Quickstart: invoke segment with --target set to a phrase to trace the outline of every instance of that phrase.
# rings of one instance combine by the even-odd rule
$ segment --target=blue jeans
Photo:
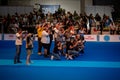
[[[68,54],[75,56],[78,56],[79,55],[79,51],[73,50],[68,50]]]
[[[54,59],[59,60],[61,59],[59,54],[58,53],[54,53],[52,54],[54,57]]]
[[[21,49],[21,45],[16,45],[16,53],[14,58],[14,62],[19,62],[20,60]]]

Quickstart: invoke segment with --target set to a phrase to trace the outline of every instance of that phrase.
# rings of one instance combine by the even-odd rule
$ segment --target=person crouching
[[[60,60],[61,58],[60,59],[62,49],[62,45],[60,41],[59,41],[57,42],[56,43],[56,44],[53,50],[53,53],[51,57],[51,60],[55,59],[56,60]]]

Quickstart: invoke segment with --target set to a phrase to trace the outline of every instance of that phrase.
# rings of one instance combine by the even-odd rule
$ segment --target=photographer
[[[28,66],[31,62],[30,57],[32,53],[33,47],[33,38],[32,40],[33,34],[32,33],[28,33],[28,35],[26,37],[26,46],[27,56],[26,63]]]
[[[38,55],[39,55],[43,54],[41,53],[42,47],[41,38],[44,27],[44,23],[43,25],[39,23],[36,25],[36,26],[38,38]]]
[[[46,24],[44,27],[44,30],[42,31],[41,40],[42,45],[44,49],[44,57],[49,57],[48,50],[49,50],[50,38],[49,34],[50,34],[48,30],[48,28]]]
[[[16,53],[14,59],[14,64],[18,63],[22,63],[20,60],[21,48],[23,39],[26,37],[26,33],[28,32],[24,31],[21,31],[23,30],[19,28],[16,34],[16,39],[15,43],[16,47]],[[25,35],[22,34],[25,33]]]

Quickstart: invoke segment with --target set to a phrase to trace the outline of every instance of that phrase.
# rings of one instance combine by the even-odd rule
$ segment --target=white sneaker
[[[65,54],[65,58],[69,57],[68,56],[68,54]]]
[[[30,63],[28,62],[26,62],[26,65],[30,65]]]
[[[35,62],[31,61],[28,63],[32,63],[31,64]]]
[[[69,56],[69,59],[72,60],[73,60],[72,56]]]
[[[39,55],[43,54],[39,52],[38,55]]]
[[[51,60],[55,59],[54,58],[54,56],[51,56]]]

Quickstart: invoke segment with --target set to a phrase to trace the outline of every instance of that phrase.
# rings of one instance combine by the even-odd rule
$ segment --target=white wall
[[[61,5],[61,8],[66,9],[64,10],[69,11],[73,13],[75,9],[79,14],[80,12],[80,8],[81,10],[80,5],[80,0],[36,0],[36,2],[32,2],[31,0],[31,4],[35,5],[33,4],[38,3],[42,5]]]
[[[93,4],[92,0],[85,0],[85,12],[89,15],[91,13],[94,15],[96,15],[96,13],[99,13],[101,17],[105,14],[111,17],[112,15],[111,14],[112,10],[113,10],[111,6],[93,6]]]
[[[61,8],[63,8],[67,11],[69,11],[73,13],[75,9],[79,14],[81,11],[81,0],[8,0],[8,4],[11,5],[18,6],[16,5],[22,6],[23,6],[23,7],[27,5],[27,6],[30,5],[28,6],[33,6],[37,8],[39,8],[39,6],[35,6],[35,2],[36,3],[43,5],[61,5]],[[89,15],[91,12],[94,16],[96,13],[100,13],[101,17],[103,14],[106,14],[110,16],[111,18],[111,12],[112,10],[110,6],[93,6],[92,4],[92,0],[85,0],[85,12]],[[5,14],[9,12],[10,11],[12,13],[14,13],[12,12],[16,10],[14,9],[9,9],[3,8],[3,10],[0,6],[0,14],[3,13],[1,14]],[[23,11],[25,10],[20,9]]]
[[[85,9],[85,11],[87,14],[88,15],[92,13],[95,17],[96,13],[99,13],[101,17],[105,14],[111,17],[112,15],[111,16],[112,8],[111,6],[86,6]]]
[[[10,15],[14,15],[16,11],[18,14],[23,14],[32,12],[33,10],[33,6],[0,6],[0,15],[5,16],[9,13]]]
[[[81,10],[80,5],[80,0],[9,0],[9,5],[16,5],[14,6],[19,5],[31,5],[35,7],[38,7],[39,9],[39,6],[35,6],[35,2],[36,3],[43,5],[61,5],[61,8],[63,8],[67,11],[74,12],[75,9],[79,14],[80,12],[80,8]]]
[[[85,0],[85,5],[88,6],[92,6],[93,2],[92,1],[94,0]]]

